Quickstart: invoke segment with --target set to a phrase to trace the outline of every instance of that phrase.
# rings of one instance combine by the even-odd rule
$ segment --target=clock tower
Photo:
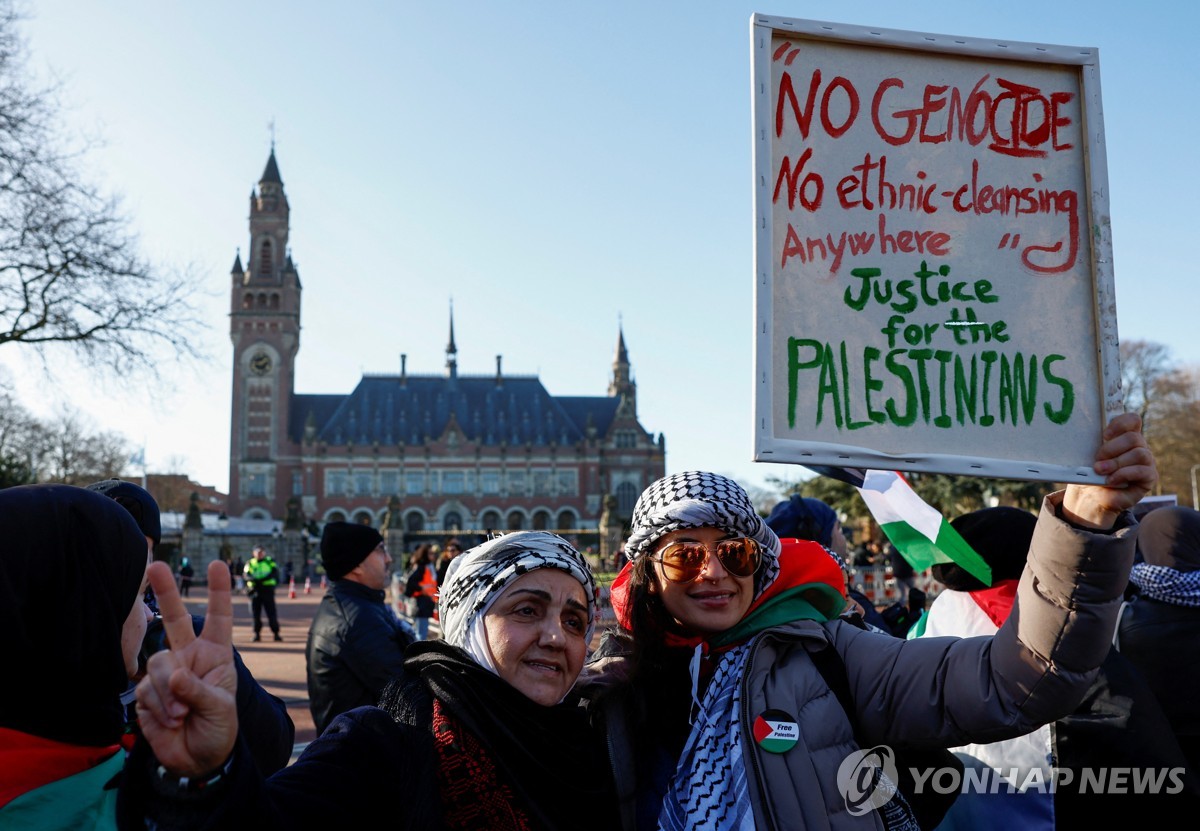
[[[273,147],[264,171],[250,197],[249,246],[245,266],[238,251],[231,274],[230,334],[233,345],[233,368],[229,514],[242,515],[258,507],[268,516],[277,515],[272,506],[291,495],[280,478],[279,463],[288,454],[288,419],[294,384],[294,359],[299,347],[301,285],[288,248],[289,210]]]

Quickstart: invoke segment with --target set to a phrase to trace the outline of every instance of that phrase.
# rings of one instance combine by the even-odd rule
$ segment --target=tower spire
[[[449,377],[454,378],[457,376],[457,350],[454,335],[453,306],[453,302],[451,297],[450,302],[449,329],[449,341],[446,348],[446,368]]]
[[[632,381],[631,367],[626,346],[623,335],[623,323],[619,315],[618,326],[618,337],[612,369],[612,379],[609,386],[608,394],[613,397],[627,397],[632,402],[636,396],[636,384]]]

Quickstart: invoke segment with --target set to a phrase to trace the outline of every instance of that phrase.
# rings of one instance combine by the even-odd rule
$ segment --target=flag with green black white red
[[[798,724],[792,716],[780,710],[767,710],[754,719],[753,732],[755,741],[763,750],[773,753],[782,753],[790,749],[797,744],[799,736]]]
[[[991,585],[991,569],[950,524],[940,512],[923,501],[897,471],[865,470],[862,483],[857,488],[875,520],[895,547],[916,571],[922,571],[937,563],[955,563],[986,584]]]

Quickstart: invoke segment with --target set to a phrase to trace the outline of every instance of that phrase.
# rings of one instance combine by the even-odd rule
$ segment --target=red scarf
[[[1015,601],[1019,579],[1014,578],[997,581],[995,585],[988,588],[969,592],[969,595],[998,628],[1002,626],[1009,616]]]
[[[0,808],[20,796],[35,789],[87,770],[107,760],[122,748],[118,745],[99,747],[72,745],[43,738],[0,726]]]

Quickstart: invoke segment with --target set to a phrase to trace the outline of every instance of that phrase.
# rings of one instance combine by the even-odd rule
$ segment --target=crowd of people
[[[1200,512],[1157,508],[1139,524],[1132,511],[1158,478],[1136,416],[1125,413],[1106,426],[1093,466],[1105,485],[1071,485],[1047,496],[1038,514],[991,508],[953,521],[993,571],[988,584],[947,563],[934,575],[946,588],[904,633],[893,632],[848,582],[848,547],[836,513],[818,500],[795,497],[767,511],[730,478],[704,470],[675,473],[650,484],[637,501],[622,550],[626,559],[608,591],[617,624],[597,634],[599,590],[586,557],[567,540],[542,530],[506,533],[467,549],[446,543],[441,561],[421,548],[399,569],[379,532],[363,524],[326,523],[320,557],[329,581],[305,645],[310,702],[319,734],[292,763],[282,751],[295,731],[281,703],[259,687],[233,647],[233,575],[223,562],[208,566],[206,617],[189,615],[175,574],[153,556],[159,515],[143,490],[115,481],[90,489],[42,485],[0,489],[0,614],[13,638],[13,664],[38,673],[0,688],[0,826],[202,829],[393,825],[408,829],[818,829],[1093,828],[1143,821],[1156,806],[1188,811],[1200,801],[1197,630],[1200,625]],[[965,782],[999,772],[1006,785],[980,790],[932,787],[945,771]],[[244,576],[260,593],[272,576],[257,551]],[[403,592],[403,617],[387,601],[388,585]],[[1089,791],[1097,771],[1113,773],[1108,785]],[[268,626],[277,633],[271,606],[260,601]]]

